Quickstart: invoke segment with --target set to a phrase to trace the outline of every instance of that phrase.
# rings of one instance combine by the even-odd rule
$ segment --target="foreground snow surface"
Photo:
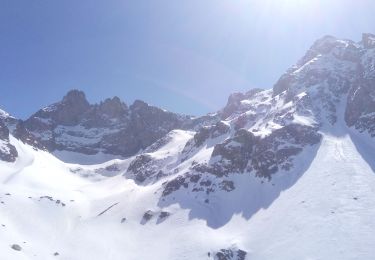
[[[174,204],[162,209],[158,207],[162,180],[150,185],[140,186],[120,174],[114,177],[94,176],[83,177],[71,171],[73,165],[65,164],[46,152],[36,151],[14,139],[11,140],[19,152],[19,159],[13,164],[0,162],[0,259],[192,259],[212,259],[212,253],[220,249],[235,246],[247,252],[247,259],[375,259],[375,186],[373,141],[357,134],[339,130],[323,133],[323,139],[313,160],[304,173],[289,173],[301,177],[291,178],[292,185],[281,193],[267,208],[263,208],[249,218],[243,216],[242,212],[234,213],[226,224],[218,228],[211,228],[204,219],[198,219],[190,214],[191,209]],[[239,191],[227,196],[218,194],[217,203],[222,202],[221,210],[225,211],[224,206],[236,204],[245,209],[254,201],[265,199],[254,192],[249,185],[258,180],[254,176],[240,175],[242,186]],[[142,217],[147,210],[155,212],[167,211],[172,214],[162,222],[156,216],[147,223],[142,223]],[[266,185],[265,190],[272,189],[271,183],[258,181],[258,185]],[[212,218],[219,218],[220,211],[212,209]],[[14,244],[21,245],[22,251],[16,251],[10,247]],[[271,182],[276,185],[284,180],[275,178]],[[189,138],[189,134],[181,134],[180,139]],[[214,207],[203,204],[196,207]],[[121,161],[125,166],[127,161]]]

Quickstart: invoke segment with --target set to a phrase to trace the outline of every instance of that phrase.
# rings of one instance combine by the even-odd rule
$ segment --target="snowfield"
[[[211,204],[189,205],[194,208],[184,208],[177,203],[164,208],[158,207],[161,181],[152,185],[142,186],[123,176],[93,178],[80,176],[71,172],[72,165],[63,163],[48,153],[35,150],[13,138],[11,142],[16,146],[20,156],[14,164],[1,162],[0,247],[1,259],[181,259],[211,259],[213,253],[221,248],[236,247],[246,251],[248,259],[373,259],[375,255],[375,186],[374,161],[367,161],[364,152],[372,151],[373,140],[349,130],[342,126],[337,126],[334,133],[325,133],[318,151],[309,151],[317,154],[305,172],[299,172],[298,166],[294,172],[289,172],[288,183],[281,177],[263,183],[257,178],[248,175],[236,177],[242,185],[236,193],[219,193],[215,199],[218,207]],[[208,221],[199,217],[199,211],[208,212],[206,207],[213,207]],[[154,214],[150,220],[142,224],[143,215],[149,210]],[[219,228],[213,228],[208,225],[210,221],[227,222]],[[179,136],[165,146],[173,147],[173,141],[190,136],[182,131]],[[285,188],[280,194],[273,194],[274,186]],[[21,245],[22,251],[16,251],[10,247],[14,244]],[[159,219],[162,211],[171,214],[165,219]],[[226,212],[236,212],[232,215],[225,216]],[[156,154],[163,153],[162,147]],[[254,208],[258,210],[249,214]]]

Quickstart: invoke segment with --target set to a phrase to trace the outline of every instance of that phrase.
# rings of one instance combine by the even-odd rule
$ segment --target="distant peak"
[[[72,89],[74,90],[70,90],[65,96],[64,95],[63,102],[68,103],[74,103],[83,102],[83,103],[88,105],[89,104],[87,100],[84,92],[76,89]]]
[[[149,105],[145,102],[141,100],[135,100],[133,104],[131,106],[132,109],[135,109],[144,107],[148,107]]]
[[[99,108],[101,111],[108,115],[112,117],[117,117],[127,113],[128,108],[126,104],[125,103],[121,101],[119,97],[115,96],[115,97],[106,99],[102,102],[100,103]]]
[[[316,42],[312,45],[311,50],[314,50],[320,53],[327,53],[331,51],[336,45],[337,47],[338,40],[336,37],[329,35],[327,35],[315,41]]]
[[[0,119],[8,118],[12,116],[8,115],[10,114],[5,111],[1,109],[0,110]]]
[[[105,99],[101,104],[102,105],[110,106],[121,107],[125,106],[126,108],[126,104],[123,102],[122,102],[120,98],[116,96],[113,96],[115,97]]]
[[[114,96],[114,97],[109,99],[111,102],[116,103],[122,103],[120,98],[116,96]]]

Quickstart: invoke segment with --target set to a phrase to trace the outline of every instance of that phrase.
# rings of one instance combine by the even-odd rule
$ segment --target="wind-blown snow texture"
[[[0,259],[9,259],[279,259],[374,259],[375,255],[375,61],[375,36],[365,33],[360,43],[327,36],[317,41],[300,61],[286,72],[271,90],[256,90],[230,95],[227,106],[215,114],[195,119],[173,114],[137,101],[129,108],[116,98],[97,105],[86,103],[82,92],[72,91],[60,102],[41,110],[23,123],[0,110]],[[67,163],[59,160],[46,150],[87,163],[88,154],[105,163],[89,165]],[[130,143],[135,137],[146,142],[127,150],[123,136]],[[131,137],[126,137],[129,126],[144,128],[142,135],[129,130]],[[127,158],[109,160],[117,155]]]

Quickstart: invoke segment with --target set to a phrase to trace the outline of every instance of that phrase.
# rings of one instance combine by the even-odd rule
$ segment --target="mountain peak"
[[[115,96],[115,97],[106,99],[102,102],[99,105],[99,109],[104,113],[112,117],[119,117],[123,115],[127,114],[128,109],[127,105],[123,102],[121,101],[119,97]]]
[[[148,107],[149,105],[145,102],[141,100],[135,100],[131,106],[131,109],[139,109]]]
[[[3,119],[11,117],[10,114],[5,111],[1,109],[0,110],[0,119]]]
[[[346,39],[340,39],[330,35],[326,35],[315,41],[313,45],[311,46],[310,50],[314,50],[322,54],[324,54],[328,53],[333,49],[336,47],[346,47],[350,44],[354,44],[354,41]]]
[[[315,41],[311,48],[309,49],[322,53],[327,53],[331,50],[337,45],[338,41],[339,40],[335,37],[330,35],[327,35]]]
[[[119,97],[115,96],[113,98],[109,98],[105,99],[102,103],[101,101],[101,104],[106,104],[115,106],[119,106],[124,105],[124,104]]]
[[[87,102],[86,96],[84,92],[76,89],[72,89],[74,90],[70,90],[64,97],[62,101],[63,101],[63,103],[75,104],[79,103],[89,105],[88,100]]]

